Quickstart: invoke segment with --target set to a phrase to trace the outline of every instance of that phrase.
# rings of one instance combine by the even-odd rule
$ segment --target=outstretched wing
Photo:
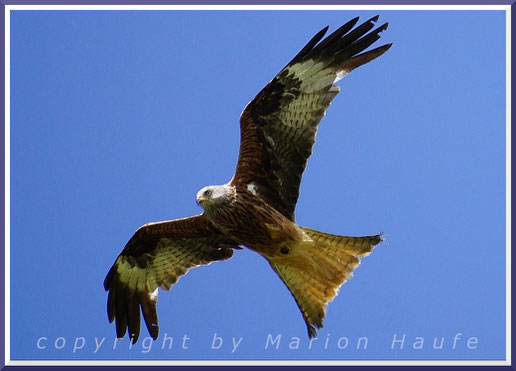
[[[251,189],[284,215],[294,221],[294,210],[298,198],[300,181],[308,158],[311,154],[318,125],[330,103],[339,92],[339,88],[333,84],[354,69],[380,56],[390,48],[390,44],[359,54],[380,38],[379,33],[387,28],[387,23],[370,32],[378,18],[378,15],[352,30],[357,21],[358,17],[347,23],[318,44],[326,32],[328,27],[317,33],[289,64],[248,104],[240,117],[241,135],[240,153],[235,175],[232,181],[233,185]]]
[[[140,227],[128,242],[108,273],[104,282],[105,291],[109,291],[107,306],[108,318],[110,323],[116,320],[116,330],[118,338],[123,338],[127,328],[133,344],[137,341],[140,331],[140,306],[148,330],[153,339],[157,338],[159,329],[156,309],[158,286],[167,291],[192,267],[209,264],[213,261],[229,259],[232,255],[234,248],[239,248],[238,244],[226,237],[202,214],[187,218],[148,224]]]

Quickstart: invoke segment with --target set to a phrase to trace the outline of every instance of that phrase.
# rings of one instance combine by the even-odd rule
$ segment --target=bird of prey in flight
[[[123,338],[127,330],[133,344],[137,341],[140,331],[140,307],[147,329],[154,340],[158,337],[158,322],[156,308],[159,288],[167,291],[191,268],[230,258],[235,250],[243,246],[263,256],[291,292],[303,316],[310,338],[316,337],[317,329],[322,328],[327,304],[336,296],[341,285],[351,277],[361,258],[369,254],[382,239],[380,235],[357,237],[338,236],[321,232],[296,224],[294,214],[302,175],[314,144],[317,128],[327,109],[340,90],[335,83],[356,68],[373,60],[385,53],[393,44],[387,44],[368,51],[364,51],[379,39],[379,33],[387,28],[387,22],[373,30],[378,15],[355,27],[358,17],[351,20],[323,40],[327,27],[316,34],[308,43],[258,94],[244,109],[240,118],[241,144],[235,174],[227,184],[202,188],[196,195],[197,203],[205,210],[201,214],[185,218],[147,224],[139,228],[127,243],[109,271],[104,282],[104,289],[108,291],[107,308],[109,322],[116,321],[117,338]]]

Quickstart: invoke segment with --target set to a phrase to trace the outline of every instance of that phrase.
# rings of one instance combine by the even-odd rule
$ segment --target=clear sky
[[[505,12],[498,11],[14,11],[11,24],[11,359],[505,359]],[[235,169],[239,144],[239,114],[247,102],[326,24],[333,30],[355,16],[365,20],[377,14],[390,24],[379,43],[395,43],[385,55],[338,82],[342,89],[321,124],[313,154],[304,175],[296,216],[299,224],[334,234],[365,235],[384,232],[386,239],[362,264],[328,309],[325,325],[310,350],[304,322],[293,298],[262,257],[247,250],[237,251],[231,260],[191,270],[169,293],[159,293],[160,336],[150,349],[145,327],[137,344],[130,349],[127,337],[113,348],[116,328],[107,321],[103,278],[131,235],[141,224],[198,214],[195,193],[205,185],[227,183]],[[405,343],[391,348],[394,336],[400,341],[405,333]],[[268,334],[281,342],[266,347]],[[438,346],[444,336],[443,349],[433,349],[434,337]]]

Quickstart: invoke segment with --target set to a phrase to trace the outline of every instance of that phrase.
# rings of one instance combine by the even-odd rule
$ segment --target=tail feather
[[[322,328],[327,304],[332,301],[337,294],[341,285],[353,276],[353,271],[360,263],[359,257],[367,256],[382,239],[380,235],[361,237],[350,237],[327,234],[307,228],[301,227],[306,234],[312,239],[311,244],[306,241],[302,242],[303,250],[305,250],[304,258],[308,260],[307,264],[299,265],[289,265],[284,259],[279,262],[269,259],[269,263],[290,291],[300,309],[308,329],[308,334],[311,339],[317,335],[317,329]]]
[[[357,237],[342,236],[325,233],[305,227],[300,228],[312,239],[325,245],[332,247],[336,247],[345,251],[351,254],[357,255],[360,257],[364,257],[370,254],[374,247],[379,243],[383,241],[381,234],[369,236]]]
[[[323,327],[323,319],[325,315],[325,307],[329,297],[334,297],[335,293],[323,285],[318,280],[313,278],[309,272],[281,264],[277,264],[270,262],[271,266],[282,280],[290,291],[294,298],[302,314],[308,329],[308,334],[311,339],[317,336],[317,329]]]

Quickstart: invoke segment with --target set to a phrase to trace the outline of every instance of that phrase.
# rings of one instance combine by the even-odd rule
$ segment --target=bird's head
[[[207,186],[203,188],[197,193],[196,198],[197,204],[207,210],[214,207],[229,203],[232,199],[235,193],[234,188],[230,186],[226,185],[222,185],[218,186]]]

